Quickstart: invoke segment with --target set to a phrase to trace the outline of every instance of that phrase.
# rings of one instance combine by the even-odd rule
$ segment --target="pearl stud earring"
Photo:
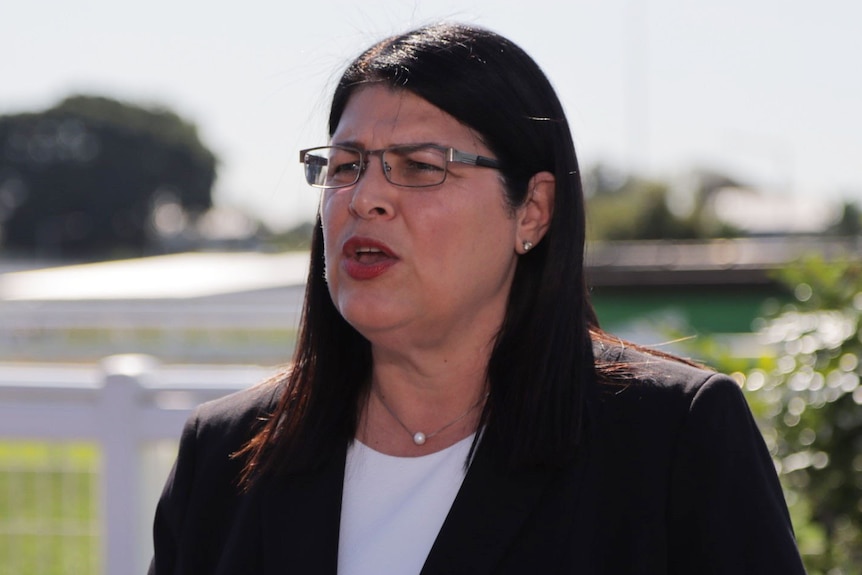
[[[529,241],[524,241],[522,245],[525,252],[530,250],[533,246],[533,243]]]

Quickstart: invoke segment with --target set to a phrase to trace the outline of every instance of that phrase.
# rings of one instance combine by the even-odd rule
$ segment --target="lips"
[[[391,266],[397,263],[398,259],[388,246],[381,242],[369,238],[353,237],[345,242],[342,251],[343,257],[342,266],[349,277],[358,280],[367,280],[375,278],[386,272]]]
[[[375,248],[368,247],[364,247],[356,250],[353,257],[359,262],[365,264],[373,264],[378,263],[389,257],[386,253]]]

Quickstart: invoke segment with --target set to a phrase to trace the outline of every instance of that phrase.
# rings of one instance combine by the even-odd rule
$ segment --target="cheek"
[[[509,266],[510,260],[515,257],[514,248],[515,221],[502,204],[488,202],[467,205],[453,211],[444,217],[435,219],[429,226],[428,242],[425,247],[435,254],[438,262],[445,272],[448,267],[453,273],[457,267],[461,272],[476,272]]]
[[[331,290],[333,282],[337,281],[337,276],[335,268],[337,264],[338,243],[339,233],[343,226],[345,217],[337,217],[342,211],[346,214],[346,209],[339,210],[337,198],[331,196],[328,192],[322,200],[320,212],[323,235],[323,240],[325,267],[326,278]]]
[[[325,245],[329,246],[330,242],[334,241],[345,224],[348,214],[347,203],[343,194],[337,194],[332,191],[327,191],[321,200],[320,213]]]

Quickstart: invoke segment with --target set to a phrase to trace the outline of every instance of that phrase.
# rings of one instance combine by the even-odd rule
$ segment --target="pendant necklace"
[[[421,431],[414,432],[409,429],[389,406],[384,399],[381,393],[376,387],[372,386],[372,388],[382,404],[387,411],[395,420],[411,437],[415,445],[420,446],[426,443],[427,440],[437,435],[463,419],[485,401],[489,397],[489,393],[487,393],[468,409],[456,418],[435,431],[427,434]]]

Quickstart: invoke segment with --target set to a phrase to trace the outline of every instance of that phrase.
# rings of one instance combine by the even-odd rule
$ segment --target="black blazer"
[[[651,574],[804,574],[775,469],[737,383],[726,376],[621,348],[599,350],[602,360],[624,360],[638,376],[638,382],[624,387],[607,386],[587,407],[586,438],[577,458],[565,468],[502,473],[481,445],[423,568],[422,574]],[[260,482],[247,494],[239,494],[235,486],[240,464],[228,456],[245,442],[256,419],[275,404],[275,389],[256,387],[200,406],[188,421],[182,436],[178,458],[157,508],[154,527],[155,554],[149,575],[336,574],[342,484],[346,446],[333,456],[326,468],[314,473]]]

